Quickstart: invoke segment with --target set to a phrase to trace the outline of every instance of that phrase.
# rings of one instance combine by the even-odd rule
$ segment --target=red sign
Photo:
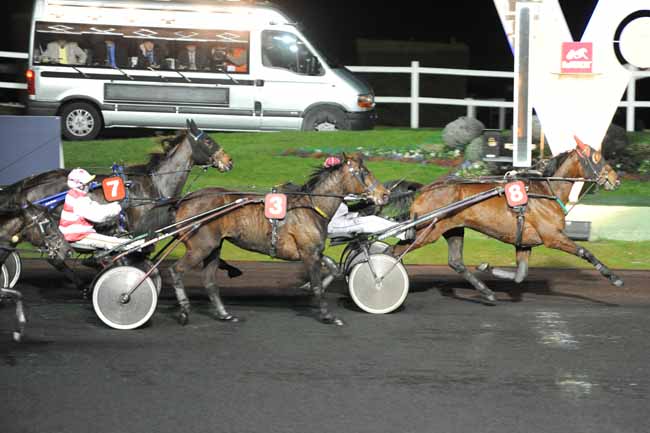
[[[265,217],[269,219],[273,219],[280,220],[285,218],[287,210],[287,196],[284,194],[279,194],[274,193],[265,195]]]
[[[122,178],[118,177],[110,177],[112,178],[107,178],[102,181],[102,187],[105,199],[109,202],[113,202],[123,200],[126,196],[125,186]]]
[[[514,207],[526,205],[528,202],[528,198],[524,182],[519,181],[508,183],[505,187],[505,193],[508,203],[509,207]]]
[[[593,69],[593,43],[589,42],[564,42],[562,46],[561,73],[592,73]]]

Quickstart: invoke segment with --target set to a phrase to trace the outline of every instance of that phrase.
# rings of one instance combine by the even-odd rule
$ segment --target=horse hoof
[[[189,320],[189,314],[186,312],[181,312],[178,317],[178,321],[181,326],[185,326],[188,324]]]
[[[483,303],[488,306],[496,306],[497,304],[497,299],[494,294],[488,294],[486,295],[482,295],[483,297]]]
[[[217,320],[224,322],[235,323],[239,323],[240,319],[236,316],[229,314],[225,314],[227,315],[217,315]]]
[[[619,288],[623,287],[624,286],[624,282],[623,280],[619,278],[616,278],[611,281],[613,285]]]
[[[321,322],[325,324],[340,326],[344,326],[345,324],[342,320],[332,315],[328,315],[326,316],[322,316],[321,318]]]
[[[488,272],[490,268],[490,267],[489,263],[482,263],[475,269],[480,272]]]
[[[227,272],[229,278],[235,278],[239,277],[244,274],[243,273],[240,269],[234,268],[233,269],[229,269]]]

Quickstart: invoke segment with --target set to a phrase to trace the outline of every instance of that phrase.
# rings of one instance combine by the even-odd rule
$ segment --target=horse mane
[[[535,165],[535,169],[539,170],[541,172],[543,177],[552,177],[555,173],[566,160],[570,155],[572,151],[566,151],[555,156],[547,160],[541,160]]]
[[[326,175],[328,176],[333,172],[339,169],[342,164],[332,166],[328,167],[315,167],[305,184],[300,187],[299,192],[311,192]]]
[[[156,140],[158,144],[162,147],[163,152],[155,152],[149,153],[149,161],[144,164],[133,165],[128,167],[128,173],[131,174],[140,175],[148,174],[155,170],[171,153],[176,147],[179,144],[186,138],[187,132],[183,130],[179,130],[174,136],[167,136],[161,137]]]

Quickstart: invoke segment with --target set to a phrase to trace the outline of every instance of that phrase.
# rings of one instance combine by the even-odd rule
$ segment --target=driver
[[[328,226],[328,236],[332,238],[335,237],[351,237],[355,234],[370,234],[382,231],[398,224],[395,222],[375,215],[361,216],[356,212],[350,212],[345,202],[342,202],[331,219]],[[328,157],[323,164],[326,168],[341,164],[341,160],[336,157]],[[404,232],[395,236],[399,239],[403,240],[407,237]]]
[[[76,168],[69,173],[67,183],[70,189],[67,193],[59,224],[59,229],[67,241],[81,245],[101,249],[111,249],[117,246],[130,241],[130,238],[119,238],[100,234],[95,231],[92,223],[101,223],[120,215],[121,207],[119,203],[115,202],[107,204],[101,204],[91,199],[88,195],[90,182],[96,177],[81,168]]]

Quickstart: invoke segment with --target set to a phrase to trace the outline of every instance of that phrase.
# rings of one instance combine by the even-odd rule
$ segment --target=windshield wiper
[[[216,72],[220,72],[224,74],[234,83],[238,85],[239,83],[236,79],[231,76],[225,69],[221,68],[214,68],[218,71]]]
[[[149,66],[149,67],[146,68],[153,72],[156,72],[161,79],[165,82],[168,82],[168,78],[163,75],[158,71]]]
[[[185,75],[179,71],[177,70],[173,70],[188,82],[188,83],[192,83],[192,81]]]
[[[77,72],[83,76],[85,78],[89,78],[89,76],[85,73],[73,65],[68,65],[70,66]]]

